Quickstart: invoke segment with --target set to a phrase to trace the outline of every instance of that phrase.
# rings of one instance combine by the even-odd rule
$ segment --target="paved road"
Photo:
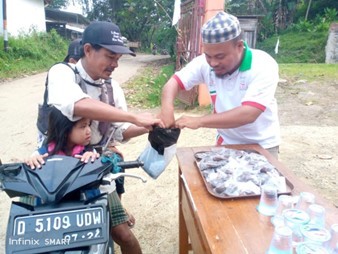
[[[36,129],[35,124],[37,112],[37,104],[42,101],[45,81],[46,73],[41,73],[35,75],[20,79],[15,80],[10,82],[0,83],[0,120],[1,124],[0,139],[0,157],[3,163],[22,159],[30,155],[35,148],[36,144]],[[112,75],[113,78],[122,84],[139,72],[147,63],[161,59],[167,56],[155,55],[138,55],[137,57],[123,56],[119,62],[119,66]],[[8,212],[10,201],[5,193],[0,193],[0,205],[1,209],[0,218],[0,253],[5,253],[4,246],[5,232],[7,224]]]

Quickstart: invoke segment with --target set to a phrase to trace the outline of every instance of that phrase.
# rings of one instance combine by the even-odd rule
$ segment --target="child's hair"
[[[72,122],[57,109],[53,107],[49,115],[48,133],[47,136],[47,145],[54,141],[55,145],[55,146],[53,150],[48,153],[51,155],[53,155],[61,151],[65,152],[67,147],[68,137],[72,129],[76,122]]]

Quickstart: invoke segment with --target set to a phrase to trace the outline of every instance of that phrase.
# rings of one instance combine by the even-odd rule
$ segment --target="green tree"
[[[88,12],[88,18],[91,20],[112,21],[118,24],[121,30],[121,33],[131,41],[140,41],[144,48],[149,48],[151,43],[155,43],[162,48],[166,48],[169,52],[173,50],[169,47],[175,44],[176,36],[172,36],[174,30],[171,26],[171,18],[173,14],[174,3],[170,0],[163,0],[159,1],[153,0],[145,0],[141,1],[133,0],[97,0],[88,5],[92,7]],[[81,0],[85,2],[89,0]]]
[[[69,6],[69,0],[53,0],[48,6],[48,7],[58,9],[60,9],[67,6],[68,4]]]

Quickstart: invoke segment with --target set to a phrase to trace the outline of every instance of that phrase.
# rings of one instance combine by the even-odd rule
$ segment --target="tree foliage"
[[[264,39],[274,34],[285,30],[297,23],[304,23],[304,19],[308,21],[308,22],[323,23],[323,21],[317,21],[322,17],[330,16],[331,21],[338,19],[338,17],[335,10],[338,9],[337,0],[229,0],[225,2],[225,9],[235,15],[256,15],[260,16],[260,22],[261,28],[260,39]]]
[[[63,8],[69,5],[69,0],[54,0],[47,6],[51,8],[59,9]]]
[[[172,36],[175,31],[175,29],[171,27],[171,20],[173,13],[173,9],[174,5],[172,0],[160,0],[162,1],[150,0],[137,1],[135,0],[97,0],[92,3],[90,9],[87,14],[87,17],[91,20],[112,21],[119,25],[122,34],[131,41],[140,41],[144,48],[148,48],[155,43],[161,47],[171,51],[170,46],[175,43],[176,38],[175,34]]]
[[[122,33],[129,41],[140,41],[143,48],[150,48],[150,45],[157,44],[160,49],[165,49],[173,53],[177,34],[175,28],[171,26],[171,19],[173,15],[174,4],[174,0],[66,0],[53,0],[52,7],[61,9],[71,3],[81,3],[86,17],[90,20],[112,21],[119,25]],[[275,34],[278,34],[290,28],[295,28],[303,31],[310,30],[326,29],[329,21],[337,20],[337,0],[225,0],[225,10],[235,15],[259,15],[259,39],[262,40],[270,37]]]

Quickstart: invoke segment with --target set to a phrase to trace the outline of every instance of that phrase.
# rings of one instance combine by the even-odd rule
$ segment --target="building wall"
[[[3,35],[3,0],[0,0],[0,25],[1,23],[0,28],[0,35]]]
[[[17,36],[21,34],[26,34],[30,33],[34,29],[40,32],[45,32],[46,30],[45,20],[44,1],[42,0],[7,0],[7,29],[9,36]],[[3,0],[0,0],[1,4],[1,24],[3,24],[2,19],[3,21],[2,14],[2,8]],[[1,25],[0,33],[3,34],[3,25]]]

